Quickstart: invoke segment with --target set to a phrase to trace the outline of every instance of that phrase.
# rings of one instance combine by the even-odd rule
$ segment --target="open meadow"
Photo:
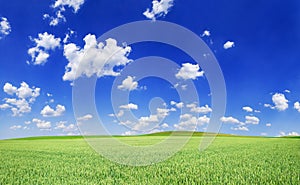
[[[199,152],[198,147],[201,137],[193,136],[187,145],[179,152],[172,157],[165,161],[151,166],[135,167],[116,164],[102,157],[97,153],[86,143],[82,137],[69,137],[44,137],[7,140],[0,141],[0,184],[285,184],[294,185],[299,184],[300,180],[299,174],[300,164],[300,138],[279,138],[245,137],[218,136],[210,147],[203,152]],[[143,136],[119,137],[119,139],[125,142],[141,145],[145,143],[154,143],[164,138],[166,136],[150,136]]]

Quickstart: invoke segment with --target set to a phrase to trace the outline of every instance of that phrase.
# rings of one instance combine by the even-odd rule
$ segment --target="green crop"
[[[214,142],[208,149],[203,152],[199,152],[198,148],[201,137],[194,136],[184,148],[166,161],[149,166],[139,167],[126,166],[114,163],[102,157],[97,153],[80,137],[66,138],[46,138],[7,140],[0,141],[0,184],[87,184],[170,184],[275,184],[281,184],[296,185],[300,184],[300,138],[278,138],[224,137],[217,137]],[[163,139],[164,136],[137,136],[135,137],[119,137],[117,138],[127,143],[139,145],[154,143],[158,140]]]

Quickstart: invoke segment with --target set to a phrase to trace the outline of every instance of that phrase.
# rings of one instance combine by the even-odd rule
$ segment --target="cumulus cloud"
[[[199,72],[200,68],[198,64],[184,63],[183,62],[182,66],[178,72],[175,76],[177,77],[175,78],[186,80],[190,79],[194,80],[198,77],[200,77],[204,75],[204,71],[200,71]]]
[[[259,124],[259,120],[260,122],[259,118],[258,118],[254,116],[246,116],[245,119],[246,119],[245,123],[248,124]]]
[[[152,10],[148,9],[142,14],[148,18],[148,19],[152,19],[154,21],[159,17],[161,17],[167,15],[170,9],[173,5],[174,0],[163,0],[157,1],[159,0],[153,0],[152,3]]]
[[[69,133],[74,132],[78,130],[78,128],[75,124],[71,124],[67,125],[67,121],[61,121],[56,123],[56,127],[54,129],[58,130],[62,130],[63,132],[67,132]]]
[[[57,8],[66,7],[73,8],[74,12],[77,13],[81,6],[84,4],[85,0],[56,0],[54,4],[52,6],[53,8]]]
[[[231,127],[231,130],[240,131],[249,131],[249,129],[247,127],[243,126],[240,126],[236,127]]]
[[[231,117],[224,117],[224,116],[220,118],[220,121],[224,123],[229,123],[238,124],[241,122],[239,120],[230,116]]]
[[[152,114],[148,116],[143,116],[139,118],[136,120],[125,120],[119,123],[121,125],[123,125],[130,128],[134,131],[144,132],[159,128],[160,127],[159,125],[169,114],[174,109],[161,108],[157,108],[155,114]],[[123,113],[124,115],[124,112]]]
[[[96,39],[95,35],[87,34],[83,40],[85,41],[85,47],[81,48],[77,46],[73,43],[68,44],[64,46],[64,55],[69,62],[66,67],[65,73],[62,80],[68,81],[67,80],[71,81],[76,79],[82,76],[90,77],[94,75],[98,77],[107,76],[118,76],[120,73],[114,70],[115,67],[122,67],[133,61],[127,58],[127,57],[131,51],[131,47],[127,46],[118,46],[116,40],[111,38],[107,39],[105,43],[99,42]]]
[[[300,102],[295,102],[294,105],[294,109],[296,109],[299,113],[300,111]]]
[[[196,113],[206,114],[212,112],[212,109],[207,105],[199,107],[195,104],[188,104],[187,107],[190,108],[190,111]]]
[[[223,45],[224,49],[228,49],[234,47],[235,45],[235,43],[231,41],[228,41]]]
[[[205,115],[198,118],[198,125],[201,125],[208,124],[210,120],[210,118]]]
[[[8,104],[6,103],[5,103],[0,105],[0,109],[8,109],[12,107]]]
[[[55,36],[46,32],[42,33],[40,33],[38,34],[38,38],[30,38],[33,43],[34,41],[35,45],[35,46],[29,49],[28,48],[28,53],[31,57],[31,63],[33,63],[33,65],[42,65],[46,63],[50,55],[49,52],[50,50],[54,50],[61,45],[60,44],[61,39],[59,38],[55,38]]]
[[[48,14],[44,14],[43,17],[44,19],[48,19],[50,20],[49,25],[52,26],[56,26],[60,23],[62,22],[66,22],[66,19],[64,15],[62,14],[66,11],[66,7],[67,8],[73,9],[74,14],[75,13],[79,12],[78,11],[81,7],[84,4],[85,0],[56,0],[51,6],[54,10],[54,16],[52,16]]]
[[[252,107],[246,106],[242,108],[244,111],[249,112],[253,112],[253,109],[251,108]]]
[[[40,114],[44,117],[55,117],[62,116],[65,111],[66,110],[64,106],[58,104],[55,109],[52,108],[48,105],[47,105],[41,110]]]
[[[0,20],[0,40],[11,33],[11,28],[10,23],[9,23],[7,18],[3,17],[1,17]]]
[[[209,37],[211,35],[209,30],[204,30],[202,36],[202,37],[206,36]]]
[[[267,127],[271,127],[273,125],[271,123],[267,123],[266,125]]]
[[[164,123],[160,126],[163,128],[168,128],[170,126],[166,123]]]
[[[138,123],[134,124],[135,125],[131,128],[136,131],[140,131],[151,130],[155,128],[159,125],[160,120],[158,116],[159,115],[152,115],[148,116],[144,116],[139,118]]]
[[[275,107],[274,107],[270,104],[264,104],[264,108],[265,107],[272,109],[275,109]]]
[[[184,115],[180,115],[180,122],[178,124],[174,124],[174,128],[176,128],[178,130],[182,130],[195,131],[197,128],[197,126],[201,126],[205,124],[208,124],[210,120],[210,118],[205,115],[197,118],[198,117],[191,115],[193,114],[182,114]]]
[[[130,103],[126,105],[122,105],[118,108],[122,109],[135,110],[139,109],[138,108],[138,105],[131,103]]]
[[[286,98],[284,94],[279,93],[275,93],[272,97],[272,101],[274,104],[274,106],[270,104],[264,104],[264,107],[267,107],[273,109],[277,109],[279,111],[283,111],[287,109],[288,107],[288,102],[289,102]]]
[[[17,88],[13,86],[13,85],[9,83],[5,83],[4,88],[3,86],[3,91],[8,94],[11,95],[12,95],[17,92]]]
[[[74,31],[70,29],[68,29],[68,33],[66,33],[64,39],[63,38],[63,42],[65,45],[68,41],[69,43],[69,39],[71,38],[71,36],[75,34],[75,31]]]
[[[36,87],[29,87],[29,85],[25,82],[21,83],[19,88],[18,88],[7,82],[3,87],[3,91],[8,95],[13,96],[12,98],[4,98],[5,103],[1,105],[0,104],[0,109],[11,109],[13,116],[21,116],[25,113],[27,113],[31,112],[31,104],[33,104],[38,96],[40,95],[40,88]]]
[[[21,116],[25,113],[30,113],[31,111],[31,107],[29,103],[26,99],[7,98],[4,99],[7,105],[8,103],[11,107],[11,110],[13,114],[13,116]]]
[[[130,76],[126,76],[128,77],[123,80],[121,85],[117,85],[119,86],[117,88],[121,90],[126,90],[131,91],[137,89],[138,86],[138,82],[134,81],[134,77]]]
[[[87,114],[83,116],[77,118],[77,121],[87,121],[93,118],[93,116],[91,114]]]
[[[31,124],[31,121],[26,121],[23,123],[27,125]]]
[[[49,19],[50,20],[49,25],[51,26],[55,26],[59,24],[61,22],[66,22],[66,18],[65,17],[62,13],[64,11],[60,10],[58,10],[55,12],[55,16],[51,16],[48,14],[44,14],[43,17],[44,21],[45,19]]]
[[[35,118],[34,119],[33,117],[32,122],[35,123],[38,128],[42,130],[47,130],[51,129],[51,122],[42,120]]]
[[[280,111],[283,111],[287,109],[288,107],[288,101],[285,97],[285,95],[280,93],[277,93],[273,95],[272,98],[273,103],[275,104],[275,108]]]
[[[300,136],[300,134],[294,131],[287,133],[286,133],[282,131],[279,133],[279,136]]]
[[[23,127],[20,125],[14,125],[10,127],[11,130],[15,130],[20,129]]]
[[[136,135],[138,133],[135,131],[127,131],[121,134],[124,136]]]
[[[182,102],[178,102],[178,103],[174,101],[171,101],[170,104],[177,107],[179,109],[180,109],[184,107],[184,103]]]

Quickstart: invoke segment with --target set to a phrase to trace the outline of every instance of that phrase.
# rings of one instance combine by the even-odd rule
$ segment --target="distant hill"
[[[251,138],[260,137],[266,137],[264,136],[251,136],[237,135],[220,133],[214,134],[216,133],[197,132],[187,131],[165,131],[163,132],[159,132],[147,134],[139,135],[130,135],[126,136],[120,135],[115,135],[112,137],[137,137],[156,136],[171,136],[169,135],[178,136],[187,136],[200,137],[204,135],[207,136],[212,135],[210,136],[225,137],[242,137],[246,138],[247,137]],[[90,136],[84,136],[80,135],[78,136],[40,136],[34,137],[18,138],[8,139],[11,140],[32,140],[51,139],[82,139],[86,137],[94,138],[103,137],[108,137],[104,135],[100,136],[101,135]],[[280,138],[291,138],[300,139],[300,136],[283,136]],[[273,137],[268,137],[271,138]]]
[[[186,131],[166,131],[164,132],[159,132],[148,134],[140,135],[143,136],[168,136],[172,134],[178,136],[186,136],[190,135],[195,136],[203,136],[204,134],[209,135],[215,135],[215,134],[215,133],[198,132]],[[227,134],[220,133],[216,134],[217,136],[236,136],[238,135]]]

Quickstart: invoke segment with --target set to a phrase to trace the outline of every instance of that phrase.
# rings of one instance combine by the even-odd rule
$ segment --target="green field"
[[[201,136],[193,136],[188,144],[179,152],[172,157],[165,161],[151,166],[135,167],[116,164],[102,157],[98,154],[86,143],[82,137],[45,137],[10,140],[4,140],[0,141],[0,184],[103,184],[208,184],[279,184],[300,185],[300,138],[270,138],[218,136],[210,147],[205,151],[200,153],[198,149],[199,143]],[[149,136],[119,137],[117,138],[125,142],[141,145],[150,141],[154,143],[164,138],[162,135],[147,135]]]

